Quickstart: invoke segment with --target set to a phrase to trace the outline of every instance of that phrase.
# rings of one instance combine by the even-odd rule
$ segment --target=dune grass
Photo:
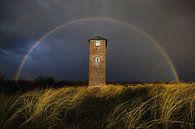
[[[151,84],[129,85],[125,87],[121,85],[109,85],[101,87],[67,87],[56,89],[49,88],[51,89],[34,90],[24,93],[20,93],[12,95],[0,94],[0,129],[191,129],[195,128],[194,122],[195,120],[195,83],[173,83],[171,84]]]

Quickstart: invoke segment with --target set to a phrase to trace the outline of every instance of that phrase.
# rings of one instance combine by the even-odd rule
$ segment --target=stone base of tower
[[[89,86],[93,86],[98,87],[107,85],[106,84],[106,82],[99,82],[93,81],[89,81],[88,87]]]

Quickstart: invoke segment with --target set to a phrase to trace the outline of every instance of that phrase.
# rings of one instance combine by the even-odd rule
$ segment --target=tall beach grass
[[[34,90],[24,93],[17,93],[12,95],[8,95],[3,93],[0,94],[0,128],[3,129],[191,129],[195,128],[195,83],[173,83],[171,84],[151,84],[129,85],[125,86],[119,85],[110,85],[99,87],[67,87],[55,89],[49,88],[48,89]]]

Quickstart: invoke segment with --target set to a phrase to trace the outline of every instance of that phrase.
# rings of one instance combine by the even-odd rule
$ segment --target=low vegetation
[[[26,92],[12,94],[0,93],[0,129],[191,129],[195,128],[195,83],[173,83],[171,84],[146,84],[128,85],[124,86],[120,85],[111,85],[99,87],[68,87],[53,89],[55,88],[40,89],[36,89]]]

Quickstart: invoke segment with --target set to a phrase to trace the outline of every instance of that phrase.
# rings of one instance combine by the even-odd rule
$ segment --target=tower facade
[[[90,39],[89,40],[89,86],[99,86],[106,85],[106,55],[107,39],[103,38],[104,37],[97,36],[97,37]]]

